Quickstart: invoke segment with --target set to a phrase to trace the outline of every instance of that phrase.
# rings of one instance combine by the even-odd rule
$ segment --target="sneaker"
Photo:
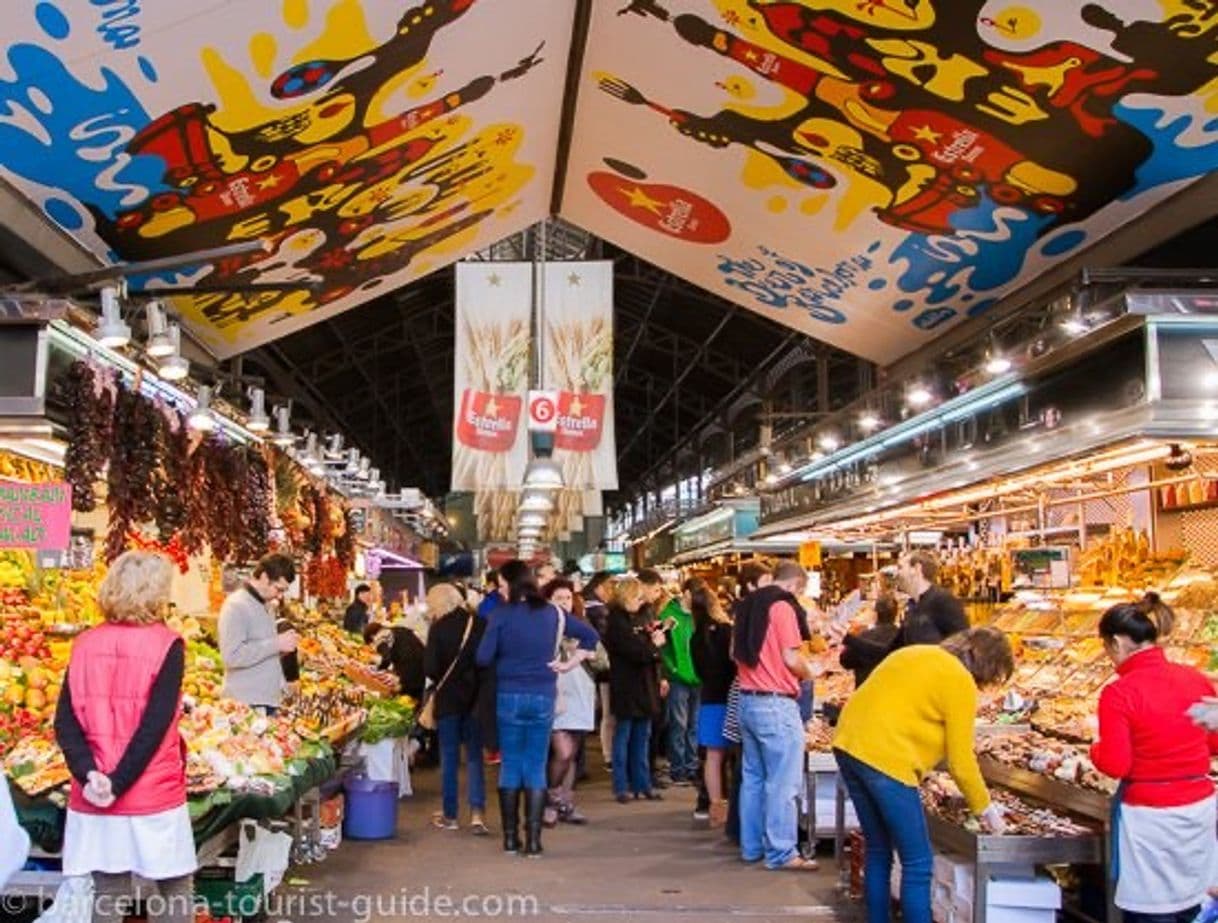
[[[709,810],[699,809],[694,809],[692,816],[694,821],[699,822],[706,822],[710,820],[710,815]]]
[[[689,788],[694,786],[694,782],[691,780],[682,778],[671,781],[672,786],[680,788]]]
[[[484,764],[488,766],[500,765],[502,761],[501,752],[499,751],[488,751],[484,759]]]

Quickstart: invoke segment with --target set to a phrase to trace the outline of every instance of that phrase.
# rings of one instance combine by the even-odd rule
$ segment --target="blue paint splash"
[[[1134,108],[1121,101],[1113,109],[1114,115],[1142,132],[1153,144],[1151,155],[1137,168],[1135,186],[1121,197],[1121,201],[1128,201],[1149,190],[1167,183],[1194,178],[1218,169],[1218,142],[1195,146],[1179,144],[1179,139],[1194,123],[1195,117],[1188,114],[1172,114],[1160,106],[1149,108]],[[1203,125],[1203,131],[1207,134],[1218,132],[1218,118],[1210,120]]]
[[[869,289],[876,291],[883,290],[887,285],[887,280],[881,278],[877,278],[870,281],[868,284]]]
[[[159,76],[153,63],[145,56],[141,55],[137,60],[138,65],[142,73],[149,82],[154,83],[159,80]]]
[[[41,29],[50,37],[57,40],[63,40],[69,36],[71,29],[70,22],[63,12],[51,2],[41,2],[35,8],[35,17]]]
[[[980,316],[985,313],[991,308],[998,303],[999,298],[988,298],[977,302],[970,307],[967,314],[971,318]]]
[[[166,166],[158,156],[129,156],[125,151],[127,142],[152,120],[133,91],[109,68],[100,68],[101,89],[78,80],[54,53],[37,45],[23,43],[8,48],[8,62],[17,79],[0,82],[0,113],[20,116],[18,120],[0,122],[0,148],[5,166],[21,177],[65,193],[67,197],[92,206],[112,218],[121,211],[135,207],[157,192],[169,190],[162,178]],[[49,107],[34,107],[28,100],[32,89],[39,90],[50,102]],[[20,126],[21,119],[38,124],[35,132]]]
[[[904,312],[909,310],[913,307],[914,303],[911,299],[900,299],[893,304],[893,310],[900,312]]]
[[[46,214],[64,229],[71,231],[79,230],[84,226],[85,220],[75,205],[61,198],[51,197],[45,202],[43,207]]]
[[[1017,278],[1029,253],[1044,229],[1055,219],[1050,215],[1036,215],[1001,206],[983,193],[978,206],[957,212],[952,218],[953,236],[912,233],[895,248],[888,262],[894,265],[904,260],[906,266],[896,283],[903,292],[922,295],[926,304],[940,305],[956,297],[966,288],[975,293],[996,290]],[[935,325],[943,321],[929,318]]]

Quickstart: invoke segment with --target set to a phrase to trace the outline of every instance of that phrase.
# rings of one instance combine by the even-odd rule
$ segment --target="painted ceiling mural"
[[[981,314],[1005,292],[1145,211],[1147,207],[1218,166],[1218,4],[1212,0],[1109,0],[1105,3],[997,0],[596,0],[581,78],[573,144],[564,190],[563,217],[714,292],[823,340],[881,362],[894,360],[960,319]]]
[[[158,277],[148,284],[316,282],[316,291],[216,293],[174,299],[192,330],[221,358],[243,351],[372,298],[542,219],[549,207],[574,6],[571,0],[530,0],[527,18],[516,0],[202,0],[187,4],[173,0],[27,0],[5,6],[5,56],[0,67],[0,175],[91,251],[111,261],[170,256],[257,238],[269,240],[273,250]]]

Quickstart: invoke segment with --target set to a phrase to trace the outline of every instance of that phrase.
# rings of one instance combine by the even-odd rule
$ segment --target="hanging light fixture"
[[[532,512],[549,513],[554,509],[554,502],[545,492],[536,490],[525,490],[519,509],[522,512]]]
[[[175,355],[178,351],[178,345],[169,336],[165,309],[162,301],[149,301],[145,308],[145,313],[147,328],[147,336],[146,353],[151,357],[159,359],[165,358]]]
[[[818,446],[827,453],[831,453],[837,450],[841,445],[841,441],[835,433],[827,432],[818,437]]]
[[[361,480],[367,480],[370,478],[371,464],[371,460],[367,457],[361,458],[356,476]]]
[[[524,487],[528,489],[547,490],[560,490],[564,485],[562,472],[557,462],[550,458],[534,458],[529,462],[524,475]]]
[[[996,336],[991,333],[989,345],[987,349],[984,368],[987,374],[995,376],[1004,374],[1011,370],[1012,362],[1000,349]]]
[[[538,512],[522,512],[518,518],[517,523],[519,527],[543,527],[546,523],[546,517],[544,513]]]
[[[865,434],[869,434],[880,428],[882,421],[876,412],[869,410],[865,410],[860,415],[858,422],[859,429]]]
[[[132,332],[130,326],[122,320],[121,312],[120,288],[113,286],[107,286],[101,289],[101,312],[94,330],[94,336],[101,346],[113,349],[121,349],[130,343]]]
[[[247,393],[250,400],[250,410],[246,423],[247,428],[253,432],[267,432],[270,428],[270,421],[265,408],[265,394],[261,388],[251,387]]]
[[[357,448],[351,448],[348,453],[348,458],[345,472],[349,475],[357,475],[360,469],[361,453]]]
[[[180,328],[178,324],[168,324],[166,336],[173,349],[171,354],[161,359],[157,366],[157,374],[162,378],[168,381],[179,381],[184,379],[188,376],[190,368],[189,361],[180,354]]]
[[[199,387],[196,399],[196,406],[188,419],[188,426],[201,432],[211,432],[217,427],[217,421],[210,408],[212,393],[212,387],[203,385]]]
[[[290,428],[290,406],[277,406],[274,410],[276,428],[274,434],[271,438],[272,443],[281,447],[289,447],[294,444],[295,438]]]

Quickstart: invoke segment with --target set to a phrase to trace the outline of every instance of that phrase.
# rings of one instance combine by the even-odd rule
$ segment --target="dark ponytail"
[[[523,561],[513,559],[500,567],[499,574],[509,586],[508,603],[525,603],[532,609],[545,608],[547,602],[538,585],[530,567]]]
[[[1174,613],[1156,593],[1148,592],[1140,602],[1118,604],[1107,610],[1100,620],[1099,630],[1102,638],[1109,642],[1118,636],[1128,637],[1135,645],[1157,642],[1166,638],[1171,632],[1174,625]]]

